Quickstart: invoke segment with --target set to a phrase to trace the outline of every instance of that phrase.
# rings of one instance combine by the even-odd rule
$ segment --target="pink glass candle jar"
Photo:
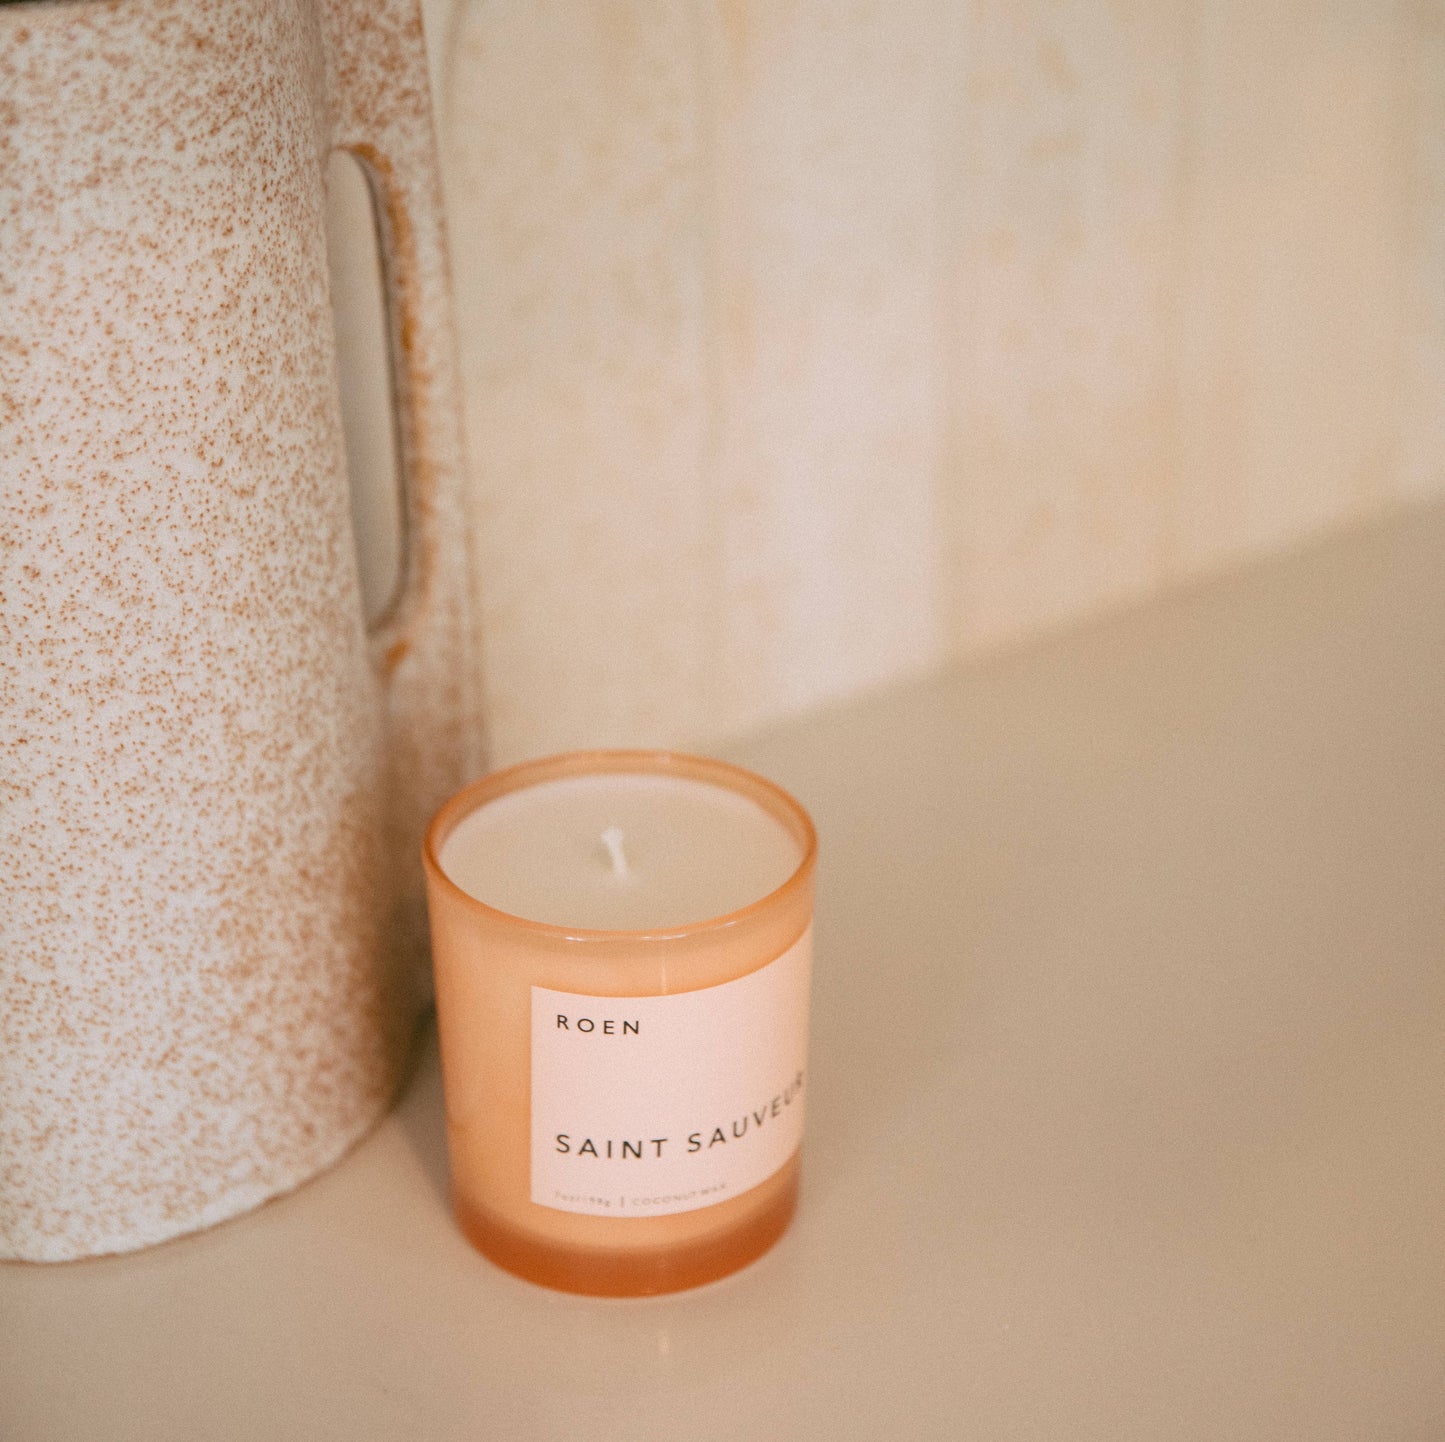
[[[805,1091],[815,834],[803,807],[769,781],[721,762],[656,752],[588,752],[528,763],[490,776],[459,793],[435,816],[425,846],[454,1207],[461,1227],[484,1255],[523,1277],[567,1291],[640,1296],[697,1285],[725,1275],[763,1254],[785,1230],[796,1207]]]

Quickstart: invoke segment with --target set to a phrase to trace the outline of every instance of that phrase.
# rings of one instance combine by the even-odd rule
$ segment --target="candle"
[[[520,1276],[568,1290],[623,1296],[673,1290],[722,1276],[760,1255],[785,1231],[796,1204],[805,1094],[814,835],[803,808],[764,779],[719,762],[662,753],[600,752],[553,758],[494,774],[459,794],[434,818],[425,845],[454,1206],[462,1229],[482,1252]]]

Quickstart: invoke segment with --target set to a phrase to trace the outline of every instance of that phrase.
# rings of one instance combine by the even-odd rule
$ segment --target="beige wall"
[[[1369,0],[972,0],[765,0],[708,4],[663,0],[436,0],[428,6],[448,193],[495,759],[588,743],[697,745],[1083,617],[1252,554],[1445,488],[1445,4]],[[372,506],[361,539],[375,594],[384,589],[386,504]]]

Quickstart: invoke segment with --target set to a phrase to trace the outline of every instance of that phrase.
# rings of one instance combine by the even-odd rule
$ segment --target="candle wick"
[[[620,878],[628,876],[630,870],[623,847],[624,834],[621,828],[615,825],[609,827],[602,832],[601,839],[610,857],[614,875]]]

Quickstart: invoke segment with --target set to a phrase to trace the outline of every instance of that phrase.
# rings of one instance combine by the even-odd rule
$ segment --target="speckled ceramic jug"
[[[413,0],[75,0],[0,7],[0,1257],[53,1260],[134,1248],[215,1223],[296,1185],[338,1157],[389,1105],[417,1013],[420,988],[396,935],[420,889],[414,861],[424,818],[471,768],[467,572],[443,245],[421,26]],[[324,164],[335,147],[355,152],[372,179],[388,286],[409,547],[401,599],[375,635],[365,632],[350,528],[323,226]]]

